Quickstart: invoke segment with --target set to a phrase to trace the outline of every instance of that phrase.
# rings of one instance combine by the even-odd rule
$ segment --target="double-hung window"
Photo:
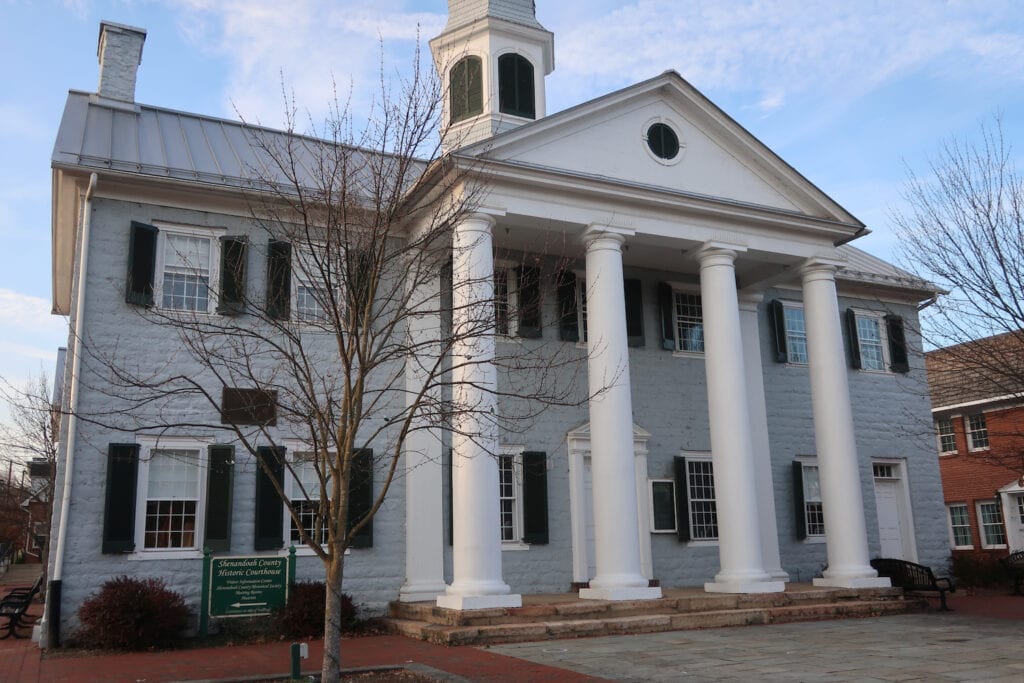
[[[879,311],[852,309],[846,311],[847,336],[850,349],[850,363],[854,368],[872,372],[883,372],[906,373],[910,369],[908,348],[903,318],[897,315],[884,313]]]
[[[968,549],[973,548],[973,542],[967,504],[951,504],[947,506],[949,522],[951,544],[954,549]]]
[[[498,456],[500,517],[500,531],[502,543],[517,542],[521,539],[521,512],[519,503],[521,496],[521,460],[517,464],[517,457],[513,451],[521,452],[521,448],[511,451],[507,450]]]
[[[161,265],[161,273],[159,285],[161,308],[184,311],[207,312],[212,311],[211,285],[216,241],[209,235],[162,230],[163,239],[158,249]]]
[[[499,262],[494,267],[494,303],[495,331],[497,335],[508,337],[537,338],[542,337],[540,271],[536,266],[517,266]]]
[[[713,464],[710,459],[686,458],[689,510],[690,540],[718,540],[717,510]]]
[[[887,340],[883,316],[880,314],[857,311],[855,315],[855,331],[861,369],[872,371],[887,371]]]
[[[807,364],[808,360],[806,328],[803,307],[798,305],[786,303],[783,307],[783,317],[785,329],[786,349],[786,362],[793,364]]]
[[[328,320],[328,289],[322,284],[323,274],[323,269],[318,267],[313,255],[304,250],[294,249],[293,253],[296,262],[293,270],[294,290],[293,316],[297,321],[311,323],[321,323]],[[325,253],[321,253],[316,256],[322,259],[329,258]]]
[[[207,443],[186,439],[143,439],[139,455],[137,497],[136,536],[135,549],[139,551],[197,551],[201,549],[205,519],[205,492],[207,467]]]
[[[126,297],[126,302],[137,305],[156,306],[166,310],[196,313],[211,313],[217,310],[218,298],[231,305],[228,314],[240,312],[245,300],[244,276],[245,238],[225,238],[224,230],[171,224],[150,225],[133,222],[130,229]],[[222,240],[228,240],[231,246],[224,251],[230,262],[226,270],[222,263]],[[222,268],[227,277],[221,282]]]
[[[1007,540],[1001,508],[997,501],[979,501],[977,505],[977,513],[982,542],[982,547],[986,549],[1003,548],[1007,546]]]
[[[793,462],[794,482],[794,490],[797,518],[797,537],[806,540],[823,539],[825,535],[825,525],[818,467],[815,461],[797,460]]]
[[[704,331],[702,315],[702,301],[699,293],[689,291],[673,290],[675,350],[679,352],[692,353],[704,353]]]
[[[328,542],[328,530],[320,514],[321,494],[321,477],[317,470],[317,462],[312,452],[295,452],[291,465],[288,492],[290,505],[301,523],[301,530],[308,538],[317,539],[322,545]],[[297,544],[304,543],[300,529],[292,515],[288,513],[289,537],[291,542]],[[329,486],[329,474],[323,477],[324,486]]]
[[[954,426],[952,418],[946,418],[936,419],[936,430],[940,455],[952,454],[957,452],[956,440]]]
[[[966,416],[966,432],[968,449],[972,451],[984,450],[989,448],[989,437],[985,415],[982,413],[976,413]]]

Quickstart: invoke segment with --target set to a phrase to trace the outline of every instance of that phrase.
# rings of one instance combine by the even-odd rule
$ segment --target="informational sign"
[[[289,582],[289,562],[287,557],[259,556],[242,556],[238,557],[217,557],[211,559],[209,593],[209,615],[220,617],[251,616],[269,613],[285,604]]]

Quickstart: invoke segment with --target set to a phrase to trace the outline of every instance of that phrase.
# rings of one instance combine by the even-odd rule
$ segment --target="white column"
[[[788,581],[790,576],[781,567],[773,484],[772,465],[766,410],[758,312],[758,307],[764,296],[758,293],[742,295],[739,302],[741,333],[743,342],[751,441],[753,449],[762,556],[765,569],[773,580]]]
[[[836,264],[817,260],[808,263],[802,268],[805,319],[818,467],[827,543],[828,566],[823,578],[814,579],[814,585],[854,588],[890,586],[889,579],[877,577],[877,572],[870,566],[860,473],[854,433],[835,281]]]
[[[714,472],[721,568],[714,581],[704,584],[707,592],[746,593],[778,592],[784,590],[783,582],[772,580],[764,568],[761,549],[753,449],[751,437],[744,358],[734,266],[737,249],[707,243],[699,253],[710,432]]]
[[[512,594],[502,578],[502,554],[500,541],[499,478],[497,462],[498,434],[494,416],[497,411],[494,336],[492,230],[496,221],[488,215],[475,214],[461,221],[453,230],[453,328],[455,339],[452,350],[453,415],[453,581],[436,603],[441,607],[459,610],[521,606],[521,595]]]
[[[628,232],[604,226],[592,226],[583,234],[587,244],[586,263],[586,282],[588,297],[588,372],[592,470],[592,498],[594,504],[596,576],[590,581],[590,587],[580,591],[580,598],[609,600],[654,599],[662,596],[660,588],[652,587],[642,573],[638,533],[638,516],[634,457],[628,344],[626,329],[621,246]]]
[[[416,421],[403,446],[405,476],[406,516],[405,540],[406,556],[405,582],[398,593],[401,602],[432,601],[445,591],[443,571],[442,447],[440,429],[431,426],[430,414],[436,414],[440,401],[439,389],[430,389],[424,407],[428,415]],[[406,365],[406,403],[410,409],[428,381],[436,381],[428,370],[440,354],[440,277],[432,273],[424,282],[412,283],[410,305],[414,310],[423,309],[424,313],[412,315],[408,318],[410,353]]]

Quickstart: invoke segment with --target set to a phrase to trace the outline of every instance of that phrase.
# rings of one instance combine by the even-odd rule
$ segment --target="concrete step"
[[[680,610],[679,602],[674,600],[643,601],[650,608],[640,614],[629,614],[638,606],[612,602],[619,610],[604,604],[604,610],[596,614],[591,603],[604,601],[580,601],[543,605],[529,605],[517,610],[544,607],[515,615],[516,610],[478,610],[488,613],[472,623],[446,623],[392,616],[384,622],[395,633],[444,645],[476,645],[711,628],[897,614],[922,608],[924,601],[904,598],[898,591],[886,591],[876,595],[864,595],[862,591],[858,599],[840,593],[809,599],[805,596],[787,602],[777,597],[770,600],[754,600],[757,606],[739,606],[748,596],[734,596],[724,602],[734,607],[706,610]],[[397,611],[427,615],[450,622],[468,621],[446,613],[436,614],[430,605],[414,605],[415,609]],[[499,612],[511,612],[502,618]]]

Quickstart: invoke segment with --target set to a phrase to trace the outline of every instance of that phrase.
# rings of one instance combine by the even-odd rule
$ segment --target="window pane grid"
[[[940,452],[945,453],[955,452],[957,450],[956,445],[954,428],[952,419],[946,418],[937,421],[937,431],[939,436],[940,448]]]
[[[162,307],[175,310],[204,311],[209,310],[209,285],[211,250],[211,240],[207,238],[168,234],[164,244],[164,262],[162,300]]]
[[[327,319],[325,308],[321,303],[325,297],[325,291],[308,284],[299,284],[296,289],[296,297],[295,312],[297,320],[307,322],[321,322]]]
[[[717,527],[717,510],[715,498],[713,468],[712,461],[687,460],[687,465],[690,511],[691,538],[697,540],[713,540],[718,538]]]
[[[972,545],[971,533],[967,507],[966,505],[951,505],[949,509],[950,522],[953,538],[954,547],[968,547]]]
[[[825,526],[818,471],[818,467],[814,465],[803,465],[803,478],[805,513],[805,528],[807,536],[825,536]]]
[[[674,298],[675,304],[676,330],[676,351],[704,353],[704,343],[702,313],[702,304],[700,295],[682,292],[675,292]]]
[[[989,448],[989,441],[987,427],[984,414],[979,414],[981,413],[968,416],[968,434],[970,442],[970,447],[974,449]]]
[[[291,500],[291,507],[297,514],[302,525],[302,529],[309,538],[316,538],[316,528],[320,505],[320,500]],[[290,521],[290,540],[294,542],[303,542],[294,518]],[[321,528],[319,542],[322,546],[328,542],[328,532],[326,525]]]
[[[1016,499],[1018,515],[1021,524],[1024,525],[1024,495],[1019,495]]]
[[[495,317],[496,333],[500,335],[510,335],[510,292],[509,288],[510,282],[509,270],[504,268],[495,268],[494,275],[494,311]]]
[[[1005,545],[1007,541],[1000,506],[996,503],[980,503],[978,508],[979,512],[980,522],[985,545],[990,546]]]
[[[194,548],[199,481],[199,451],[186,449],[153,449],[148,464],[147,496],[143,548]]]
[[[856,322],[861,359],[861,368],[869,370],[885,370],[881,333],[879,325],[879,319],[872,317],[863,317],[857,316]]]
[[[808,364],[806,328],[803,309],[785,307],[784,313],[786,336],[787,362],[801,364]]]
[[[515,485],[514,456],[506,455],[498,457],[499,471],[500,528],[502,541],[517,541],[515,530],[515,518],[516,508]]]

